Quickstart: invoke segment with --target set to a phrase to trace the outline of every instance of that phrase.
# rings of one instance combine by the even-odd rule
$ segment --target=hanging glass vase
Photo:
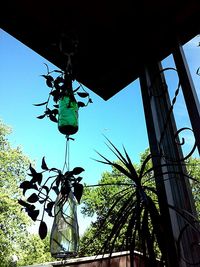
[[[51,255],[55,258],[64,258],[76,256],[78,251],[79,241],[79,233],[77,217],[77,204],[74,196],[72,192],[70,192],[67,202],[63,206],[62,201],[62,196],[63,195],[59,194],[56,201],[55,206],[54,213],[55,211],[55,216],[51,232],[50,241],[50,247]]]

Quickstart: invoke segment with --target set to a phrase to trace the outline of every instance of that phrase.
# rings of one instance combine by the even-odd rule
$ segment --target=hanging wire
[[[69,171],[70,166],[69,165],[69,151],[70,153],[69,148],[69,141],[70,139],[68,135],[66,135],[66,143],[65,152],[64,163],[62,171],[63,174],[66,167],[66,171]]]

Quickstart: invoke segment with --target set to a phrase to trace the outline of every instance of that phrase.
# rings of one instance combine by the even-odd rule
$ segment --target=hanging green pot
[[[70,192],[67,202],[63,206],[61,199],[61,195],[58,195],[55,205],[55,216],[51,232],[50,241],[50,247],[51,255],[56,258],[64,258],[76,256],[78,251],[79,239],[79,234],[77,216],[77,206],[75,198],[72,192]]]
[[[58,123],[58,128],[61,133],[66,135],[70,135],[75,134],[78,130],[78,104],[72,94],[63,96],[59,101]]]

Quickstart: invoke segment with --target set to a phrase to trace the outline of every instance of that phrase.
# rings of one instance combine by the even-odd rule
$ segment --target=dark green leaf
[[[77,92],[77,93],[80,97],[85,98],[89,96],[90,95],[86,92]]]
[[[39,104],[32,104],[35,106],[42,106],[47,104],[48,102],[47,101]]]
[[[39,119],[43,119],[46,115],[47,114],[44,114],[37,117]]]
[[[42,240],[47,236],[47,226],[45,222],[43,221],[41,221],[39,228],[39,235]]]
[[[80,205],[80,201],[83,193],[83,185],[79,183],[75,183],[74,186],[74,195],[77,200],[77,201]]]
[[[73,176],[74,175],[77,175],[84,171],[85,170],[81,167],[75,167],[72,171]]]
[[[39,199],[37,194],[35,193],[32,194],[32,195],[28,197],[27,201],[30,203],[34,203],[38,201],[38,199]]]
[[[45,157],[42,158],[42,163],[41,168],[44,170],[49,170],[45,161]]]

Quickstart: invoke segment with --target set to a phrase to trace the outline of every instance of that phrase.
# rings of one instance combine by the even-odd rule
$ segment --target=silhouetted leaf
[[[47,208],[45,210],[51,218],[53,216],[52,213],[52,209],[55,203],[56,202],[51,201],[53,202],[49,202],[47,205]]]
[[[77,200],[77,201],[80,205],[80,201],[83,193],[83,185],[78,183],[75,183],[74,186],[74,195]]]
[[[40,75],[46,79],[46,85],[51,88],[53,87],[53,83],[54,79],[51,75]]]
[[[43,188],[46,192],[46,195],[48,195],[50,190],[48,187],[49,186],[44,186],[46,185],[42,186],[42,190]]]
[[[61,189],[61,193],[66,199],[67,200],[69,194],[71,190],[71,189],[70,185],[66,185],[66,184],[62,186]]]
[[[53,109],[51,112],[51,114],[56,115],[58,114],[58,109]]]
[[[85,107],[85,104],[84,103],[79,101],[78,103],[78,107]]]
[[[61,73],[62,75],[63,71],[59,70],[54,70],[53,72]]]
[[[38,199],[39,199],[37,194],[35,193],[32,194],[32,195],[28,197],[27,201],[30,203],[34,203],[38,201]]]
[[[21,199],[19,199],[18,202],[20,205],[26,208],[30,209],[34,209],[36,207],[34,205],[30,205],[30,204],[26,202]]]
[[[89,96],[90,95],[86,92],[77,92],[77,93],[80,97],[85,98]]]
[[[82,177],[78,177],[77,179],[76,177],[76,182],[80,182],[83,178]]]
[[[93,103],[92,99],[90,97],[89,99],[89,103]]]
[[[74,175],[77,175],[84,171],[85,170],[81,167],[75,167],[72,171],[73,176]]]
[[[38,183],[40,185],[42,181],[43,175],[42,177],[42,173],[39,173],[35,172],[37,173],[30,175],[34,178],[31,179],[31,183]]]
[[[62,88],[64,85],[64,79],[63,78],[59,76],[59,77],[56,78],[54,82],[54,87],[58,90],[62,89]]]
[[[47,165],[45,161],[45,157],[42,158],[42,163],[41,168],[44,170],[48,170],[48,169]]]
[[[29,216],[29,218],[30,216],[32,220],[35,221],[36,221],[39,214],[39,210],[29,210],[27,211]]]
[[[39,228],[39,235],[42,240],[47,236],[47,226],[45,222],[43,221],[41,221]]]
[[[53,105],[55,108],[59,108],[59,106],[60,105],[57,104]]]
[[[33,184],[29,181],[25,181],[20,184],[20,188],[23,189],[23,195],[25,195],[26,190],[31,189],[39,190],[38,189],[38,188],[36,184]]]
[[[73,90],[74,93],[78,91],[80,88],[80,86],[77,87],[77,88]]]
[[[43,119],[46,115],[47,114],[44,114],[37,117],[39,119]]]
[[[48,102],[47,101],[39,104],[32,104],[35,106],[42,106],[47,104]]]
[[[50,120],[57,123],[58,121],[56,117],[54,115],[50,114],[49,116]]]
[[[31,164],[29,166],[29,170],[31,171],[31,175],[33,175],[37,174],[36,170],[33,168]]]
[[[59,190],[57,186],[53,186],[52,188],[57,195],[59,194]]]

